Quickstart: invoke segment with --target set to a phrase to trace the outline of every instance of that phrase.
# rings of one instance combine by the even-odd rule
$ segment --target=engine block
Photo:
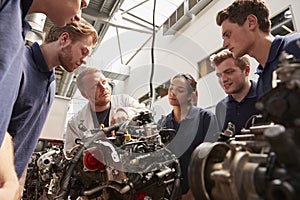
[[[120,125],[116,125],[100,129],[86,130],[84,137],[77,141],[77,144],[66,156],[61,149],[59,152],[56,148],[51,148],[39,156],[33,165],[38,177],[34,177],[41,183],[39,188],[45,195],[48,199],[76,199],[80,197],[87,199],[120,200],[147,200],[180,199],[181,194],[179,182],[181,174],[178,160],[165,146],[155,123],[153,123],[151,114],[147,113],[141,113],[130,121],[126,121]]]

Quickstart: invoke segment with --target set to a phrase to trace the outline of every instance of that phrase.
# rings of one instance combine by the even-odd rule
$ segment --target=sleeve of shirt
[[[66,136],[65,141],[64,147],[64,151],[67,152],[71,151],[74,146],[76,145],[75,140],[75,139],[79,137],[77,129],[76,129],[74,121],[71,119],[67,124],[67,128],[65,136]]]
[[[226,111],[226,104],[223,100],[219,102],[216,106],[215,112],[216,116],[216,118],[219,130],[217,131],[222,131],[223,126],[224,126]]]
[[[288,38],[287,40],[287,44],[284,49],[288,54],[292,54],[295,58],[300,59],[300,33],[297,33],[293,34],[287,37]]]
[[[166,126],[166,121],[167,117],[166,116],[162,116],[157,122],[156,124],[157,124],[159,130],[164,128],[168,128]]]
[[[128,95],[122,94],[124,95],[120,95],[119,103],[116,103],[117,107],[116,106],[115,112],[119,111],[120,110],[124,111],[128,116],[128,117],[132,117],[138,114],[143,111],[148,111],[148,109],[146,109],[145,105],[140,103],[135,99],[132,97]]]
[[[210,113],[206,115],[204,121],[205,119],[205,124],[208,124],[207,131],[204,141],[205,142],[216,142],[218,140],[219,132],[219,128],[216,117],[213,113]]]

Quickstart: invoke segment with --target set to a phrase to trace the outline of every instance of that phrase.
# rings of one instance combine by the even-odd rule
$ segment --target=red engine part
[[[84,156],[83,162],[86,169],[93,171],[98,170],[103,170],[105,166],[104,161],[104,156],[101,150],[95,149],[88,149]]]
[[[136,193],[135,196],[136,199],[140,200],[144,200],[147,195],[147,192],[139,192],[141,193]]]

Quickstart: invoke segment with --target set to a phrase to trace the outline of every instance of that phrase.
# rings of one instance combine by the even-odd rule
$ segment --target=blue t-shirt
[[[268,92],[272,89],[272,75],[273,71],[277,69],[278,65],[279,64],[280,64],[279,58],[280,54],[282,51],[286,51],[286,53],[294,55],[294,57],[299,59],[300,57],[300,48],[299,44],[300,38],[300,33],[296,33],[291,35],[285,36],[276,36],[273,42],[272,43],[269,54],[268,59],[264,68],[260,65],[257,68],[256,72],[259,76],[257,84],[257,94],[259,99],[262,95],[263,95]]]
[[[30,6],[31,6],[32,0],[27,0],[17,1],[7,0],[3,0],[0,4],[0,53],[0,103],[0,147],[1,145],[8,126],[12,111],[14,102],[17,97],[21,76],[21,59],[23,54],[24,38],[25,32],[29,27],[24,18]]]
[[[172,141],[166,147],[171,150],[172,154],[173,152],[179,160],[180,165],[182,174],[182,178],[181,183],[182,194],[186,194],[189,190],[188,177],[188,167],[190,162],[191,156],[196,147],[200,144],[205,141],[210,141],[212,142],[217,140],[217,133],[218,129],[216,121],[214,114],[210,111],[197,107],[192,106],[185,119],[183,119],[179,125],[174,118],[173,111],[164,118],[159,121],[158,125],[163,128],[172,129],[176,130],[176,134]]]
[[[54,70],[49,70],[38,44],[34,43],[31,47],[29,46],[23,47],[25,48],[24,55],[22,62],[22,77],[18,96],[14,106],[12,115],[8,130],[14,139],[13,139],[15,154],[14,152],[15,165],[18,176],[20,178],[24,170],[27,166],[29,160],[35,148],[47,116],[49,110],[54,98],[55,92],[55,75]]]
[[[222,129],[223,132],[227,127],[228,123],[228,122],[232,122],[235,126],[236,133],[240,135],[242,127],[243,128],[249,128],[251,124],[248,120],[252,117],[251,116],[259,114],[260,113],[256,110],[255,105],[257,101],[257,97],[256,90],[257,86],[256,82],[255,82],[251,80],[251,86],[249,91],[247,95],[239,102],[238,102],[230,95],[223,99],[217,104],[216,109],[216,115],[219,125]],[[221,115],[225,115],[223,120]]]

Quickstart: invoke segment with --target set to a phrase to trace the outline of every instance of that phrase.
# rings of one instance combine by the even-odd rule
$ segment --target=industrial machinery
[[[193,153],[189,169],[189,179],[192,192],[197,200],[258,200],[262,199],[275,200],[295,200],[300,198],[300,108],[299,104],[300,100],[300,61],[295,59],[290,55],[284,53],[281,57],[281,62],[276,71],[278,80],[276,86],[259,100],[256,106],[262,113],[260,123],[256,123],[249,128],[249,130],[244,130],[242,135],[229,134],[223,133],[219,142],[213,143],[204,143],[198,146]]]
[[[76,199],[79,197],[86,199],[121,200],[150,200],[179,199],[181,195],[180,186],[180,178],[181,174],[178,160],[165,146],[156,125],[152,119],[151,113],[143,112],[131,120],[117,125],[100,129],[86,130],[84,137],[76,141],[77,144],[67,155],[56,149],[50,149],[38,157],[31,165],[35,167],[32,171],[36,172],[35,183],[39,184],[38,190],[44,192],[39,192],[40,198],[53,199]],[[28,179],[26,182],[33,181]],[[165,131],[163,136],[166,137]]]
[[[57,184],[54,182],[59,180],[58,174],[60,176],[59,172],[63,169],[64,158],[62,153],[63,145],[63,141],[59,140],[40,139],[34,152],[31,157],[27,170],[27,174],[22,199],[27,200],[31,200],[32,199],[36,200],[41,199],[51,199],[51,196],[53,196],[55,191],[54,186]]]

